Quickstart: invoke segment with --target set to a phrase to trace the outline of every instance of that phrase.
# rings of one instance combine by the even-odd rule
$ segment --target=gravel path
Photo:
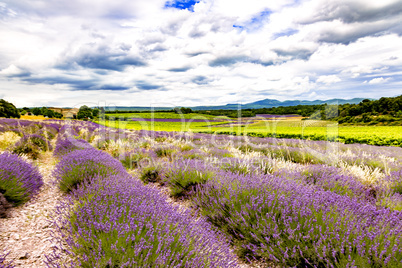
[[[55,162],[51,152],[45,152],[37,161],[39,170],[43,176],[44,184],[40,192],[35,199],[28,202],[22,206],[10,209],[7,218],[0,218],[0,253],[2,250],[11,251],[7,258],[8,261],[13,260],[12,264],[18,267],[46,267],[44,261],[46,260],[45,255],[50,253],[54,244],[52,244],[51,235],[52,227],[49,222],[51,216],[56,205],[62,194],[52,183],[53,179],[51,175]]]

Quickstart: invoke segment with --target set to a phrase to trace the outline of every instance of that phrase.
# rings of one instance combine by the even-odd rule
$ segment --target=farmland
[[[1,135],[0,173],[12,175],[1,176],[0,185],[8,204],[7,211],[39,202],[35,199],[43,190],[43,176],[35,167],[43,163],[45,156],[51,157],[55,164],[51,167],[53,184],[60,197],[59,204],[52,210],[53,242],[58,245],[47,252],[44,262],[49,268],[64,265],[68,267],[179,267],[352,267],[399,267],[402,260],[402,199],[401,184],[402,148],[305,140],[205,134],[116,129],[82,121],[47,120],[39,122],[3,118],[1,122]],[[0,262],[7,267],[26,261],[16,259],[11,240],[2,240],[0,251]],[[12,168],[13,162],[27,171],[22,173]],[[13,186],[18,184],[25,185],[19,190]]]
[[[265,137],[291,138],[317,140],[333,140],[348,144],[355,143],[361,143],[375,145],[402,146],[402,126],[342,126],[333,121],[315,120],[301,120],[301,117],[297,118],[278,117],[279,120],[272,120],[261,118],[243,118],[239,123],[239,119],[232,119],[225,117],[215,117],[202,114],[148,113],[134,113],[130,114],[124,113],[122,114],[113,114],[113,120],[102,120],[97,122],[106,126],[117,128],[137,130],[174,131],[186,131],[206,133],[216,133]],[[175,119],[178,121],[172,122],[161,122],[157,119]],[[142,118],[149,121],[132,121],[131,119],[137,119]]]

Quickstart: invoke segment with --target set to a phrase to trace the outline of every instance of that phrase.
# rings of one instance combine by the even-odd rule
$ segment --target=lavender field
[[[10,160],[25,161],[28,170],[34,169],[32,161],[41,161],[41,154],[51,151],[56,163],[52,173],[55,185],[64,195],[55,209],[51,221],[55,228],[52,240],[58,245],[46,255],[47,267],[402,267],[402,148],[317,141],[171,132],[134,131],[108,128],[91,122],[52,120],[37,122],[2,118],[0,129],[0,172],[11,175],[0,177],[0,194],[10,191],[11,184],[20,185],[27,194],[22,196],[21,201],[7,200],[14,207],[34,197],[41,185],[39,175],[34,184],[27,185],[30,177],[7,168]],[[8,256],[7,245],[0,249],[0,267],[13,267],[13,261]]]

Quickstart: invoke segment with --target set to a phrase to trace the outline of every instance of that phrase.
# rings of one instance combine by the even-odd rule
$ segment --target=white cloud
[[[328,75],[324,76],[320,76],[317,80],[318,83],[323,83],[328,85],[336,83],[341,81],[341,79],[336,75]]]
[[[371,84],[382,84],[390,80],[390,78],[385,78],[385,79],[382,77],[377,77],[379,78],[375,78],[369,81],[368,83]]]

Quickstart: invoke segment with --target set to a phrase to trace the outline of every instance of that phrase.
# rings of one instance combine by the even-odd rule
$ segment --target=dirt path
[[[53,245],[51,239],[51,235],[52,227],[49,220],[58,201],[61,197],[61,193],[52,183],[53,179],[51,175],[55,162],[51,152],[45,152],[38,161],[39,170],[43,176],[44,183],[39,194],[32,200],[20,207],[11,208],[7,218],[0,219],[0,252],[4,249],[11,252],[7,258],[8,261],[13,260],[12,264],[18,267],[46,267],[45,262],[45,254],[51,253]]]

